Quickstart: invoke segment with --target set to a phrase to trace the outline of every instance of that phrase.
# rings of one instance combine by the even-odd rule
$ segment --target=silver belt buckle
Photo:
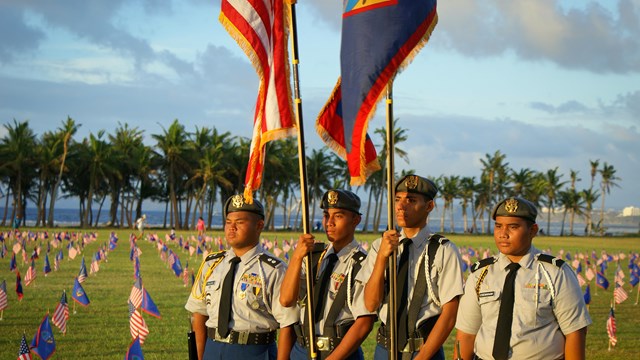
[[[330,349],[330,339],[327,337],[317,337],[316,340],[317,340],[316,343],[318,350],[325,351],[329,351]]]
[[[406,345],[401,351],[401,352],[406,353],[411,353],[419,350],[424,343],[424,339],[420,338],[409,338]]]
[[[238,337],[237,344],[240,344],[245,345],[248,343],[248,339],[250,334],[248,331],[240,331],[242,332],[238,332]]]
[[[213,340],[220,342],[226,343],[230,343],[231,336],[230,334],[226,337],[223,338],[219,333],[217,329],[216,328],[215,335],[215,339]]]

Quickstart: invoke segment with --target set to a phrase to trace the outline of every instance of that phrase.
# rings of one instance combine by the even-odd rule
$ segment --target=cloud
[[[0,6],[0,42],[0,63],[8,63],[13,61],[17,58],[19,54],[25,54],[36,50],[45,37],[45,33],[40,29],[32,27],[25,22],[24,11],[11,6]]]
[[[511,52],[523,59],[533,61],[550,61],[563,68],[582,69],[598,73],[627,73],[640,71],[640,29],[638,22],[640,15],[640,3],[632,0],[618,0],[615,13],[595,2],[589,2],[581,8],[569,7],[558,0],[517,1],[505,0],[489,0],[480,2],[472,0],[452,0],[445,2],[441,2],[439,8],[440,22],[433,39],[440,38],[440,43],[465,55],[475,57],[485,57],[496,56]]]
[[[530,104],[531,108],[543,111],[552,114],[578,113],[588,112],[589,108],[580,102],[574,100],[570,100],[557,106],[554,106],[550,104],[539,102],[533,102]]]

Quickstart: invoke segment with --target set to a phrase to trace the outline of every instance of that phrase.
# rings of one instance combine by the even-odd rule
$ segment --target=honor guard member
[[[584,359],[587,327],[591,322],[576,275],[563,260],[542,253],[531,244],[538,231],[536,207],[526,199],[516,197],[506,199],[499,203],[491,216],[495,220],[494,239],[500,255],[482,260],[473,265],[465,286],[465,292],[461,299],[456,325],[461,358],[466,360],[475,359]]]
[[[378,310],[379,318],[383,324],[379,328],[374,359],[387,359],[390,345],[389,316],[388,308],[389,298],[387,266],[389,258],[397,248],[399,257],[397,263],[397,341],[398,359],[444,359],[443,345],[454,326],[457,312],[459,297],[463,292],[462,266],[459,251],[455,245],[440,235],[431,233],[427,225],[428,216],[435,206],[434,199],[438,190],[432,181],[416,175],[409,175],[400,180],[395,187],[395,214],[397,223],[402,229],[401,231],[391,230],[384,232],[383,237],[374,241],[371,251],[357,280],[365,284],[365,303],[368,310]]]
[[[356,229],[361,220],[359,197],[350,191],[334,189],[326,192],[323,196],[320,206],[323,210],[323,225],[330,244],[326,249],[322,243],[315,243],[314,235],[304,234],[300,236],[283,282],[280,294],[280,300],[283,306],[296,306],[296,300],[301,299],[301,325],[296,326],[297,341],[291,354],[291,360],[308,360],[309,332],[305,310],[306,282],[306,269],[303,265],[303,259],[310,251],[319,255],[312,260],[314,285],[313,292],[313,303],[317,352],[317,359],[344,359],[359,360],[364,359],[360,346],[372,329],[375,318],[375,311],[367,311],[364,305],[363,284],[355,282],[355,277],[367,256],[354,237]],[[323,245],[320,249],[314,249],[314,245]]]
[[[207,256],[200,268],[185,308],[193,313],[192,326],[195,333],[199,359],[277,359],[288,359],[289,354],[295,340],[295,335],[292,325],[298,322],[298,314],[294,308],[289,309],[281,306],[278,300],[278,294],[286,269],[286,264],[259,246],[259,238],[264,226],[264,209],[260,202],[254,200],[252,204],[245,202],[242,195],[234,195],[226,201],[224,208],[225,224],[224,230],[226,239],[230,247],[227,251],[216,252]],[[277,348],[276,346],[276,331],[280,328]]]

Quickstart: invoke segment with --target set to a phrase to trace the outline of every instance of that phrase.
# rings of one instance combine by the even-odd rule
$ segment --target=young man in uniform
[[[361,248],[354,238],[356,229],[361,220],[360,208],[361,202],[358,196],[348,190],[328,190],[323,196],[321,203],[323,211],[323,225],[330,244],[313,263],[313,275],[315,280],[313,304],[318,360],[327,359],[343,359],[360,360],[364,358],[360,346],[371,330],[375,319],[375,312],[367,311],[364,305],[362,284],[355,282],[355,277],[366,256],[366,252]],[[315,239],[312,234],[304,234],[300,236],[284,279],[280,293],[280,300],[283,306],[295,307],[298,300],[306,296],[306,270],[303,266],[303,258],[314,249]],[[301,325],[296,326],[297,341],[291,354],[291,359],[296,360],[308,359],[309,337],[305,307],[301,311]]]
[[[264,225],[264,209],[260,202],[254,200],[252,204],[246,203],[241,195],[235,195],[228,199],[224,207],[225,223],[224,231],[230,250],[213,253],[208,256],[201,266],[185,308],[193,313],[192,324],[195,335],[199,359],[264,359],[275,360],[288,359],[295,337],[292,325],[299,321],[296,308],[288,309],[280,305],[277,295],[286,270],[286,264],[259,246],[260,235]],[[276,332],[279,328],[278,347],[276,348]]]
[[[357,280],[365,284],[365,303],[368,310],[377,310],[382,324],[378,332],[374,359],[389,359],[390,332],[387,326],[389,319],[389,297],[387,271],[388,258],[392,255],[394,250],[398,249],[397,274],[397,341],[398,359],[444,359],[443,345],[454,326],[457,312],[459,297],[463,292],[463,284],[461,260],[457,247],[451,242],[439,235],[431,233],[427,225],[427,219],[434,206],[434,198],[439,190],[431,180],[415,175],[409,175],[400,180],[395,187],[395,216],[401,231],[389,230],[373,243],[371,251]]]
[[[500,254],[480,261],[473,265],[461,300],[456,326],[461,358],[466,360],[477,359],[584,359],[587,327],[591,322],[576,275],[563,260],[542,253],[531,244],[538,231],[536,207],[526,199],[516,197],[506,199],[499,203],[494,210],[492,216],[495,221],[494,239]]]

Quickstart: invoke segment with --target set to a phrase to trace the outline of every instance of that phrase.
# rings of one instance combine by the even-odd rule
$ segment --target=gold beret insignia
[[[507,212],[512,214],[517,212],[518,206],[518,202],[517,200],[512,198],[513,199],[510,199],[506,200],[505,205],[505,209]]]
[[[232,198],[232,205],[236,208],[241,208],[244,204],[244,199],[242,195],[234,195]]]
[[[338,200],[338,193],[335,191],[332,190],[328,192],[327,196],[327,200],[330,205],[334,205],[337,204]]]
[[[412,176],[408,176],[405,181],[405,185],[407,188],[412,190],[416,188],[418,184],[418,177],[414,175]]]

